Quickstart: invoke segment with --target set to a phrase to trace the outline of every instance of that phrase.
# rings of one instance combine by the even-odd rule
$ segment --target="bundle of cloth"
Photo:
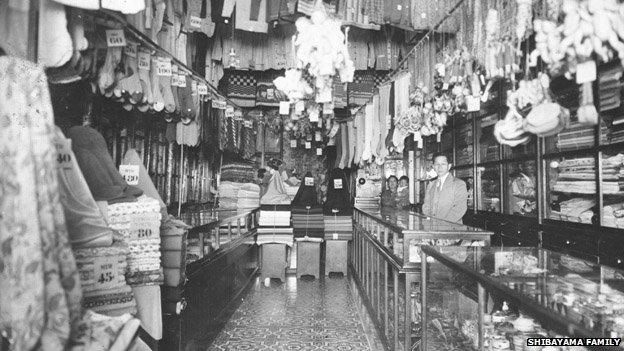
[[[594,146],[595,138],[594,126],[589,126],[576,122],[572,122],[566,129],[557,135],[557,149],[561,151],[585,148]],[[609,130],[603,122],[601,125],[601,131],[600,135],[602,144],[606,144],[608,141],[608,134]]]
[[[83,307],[103,314],[117,316],[125,313],[136,314],[137,306],[131,288],[127,285],[125,275],[128,267],[126,259],[129,253],[129,248],[121,243],[116,243],[108,247],[98,247],[74,249],[74,254],[80,275],[80,281],[83,292]]]
[[[130,285],[161,285],[164,279],[160,259],[161,255],[160,250],[160,229],[162,216],[158,200],[141,195],[136,202],[129,202],[110,204],[106,207],[106,217],[110,227],[118,232],[115,240],[125,243],[129,248],[127,280]]]
[[[324,215],[324,236],[325,240],[351,240],[353,235],[353,225],[351,216],[329,215]]]
[[[259,223],[258,223],[260,227],[290,227],[291,223],[291,215],[292,213],[290,205],[261,205],[259,213]]]
[[[278,243],[285,244],[289,246],[293,246],[293,229],[291,225],[291,203],[289,195],[287,194],[281,174],[276,170],[272,170],[272,175],[266,192],[261,199],[259,215],[259,227],[257,230],[257,236],[256,243],[259,245],[270,243]]]
[[[323,209],[319,204],[316,190],[315,179],[309,171],[304,177],[303,183],[300,187],[292,203],[292,219],[295,238],[307,237],[312,238],[322,238],[324,235],[324,230]]]
[[[340,169],[336,168],[331,171],[331,174],[328,180],[327,193],[327,198],[324,205],[324,215],[350,216],[352,215],[353,209],[350,198],[350,195],[348,185],[344,171]]]
[[[260,198],[260,188],[257,184],[251,183],[243,183],[228,181],[221,181],[218,191],[219,193],[219,209],[241,209],[256,208],[259,206]]]
[[[607,205],[603,208],[603,212],[602,225],[604,226],[618,228],[624,228],[624,202],[618,202],[611,204]]]
[[[257,236],[256,243],[260,245],[273,243],[284,244],[288,246],[293,246],[293,227],[261,227],[257,229]]]
[[[240,188],[238,192],[237,207],[239,209],[254,209],[260,206],[260,192],[261,190],[259,185],[252,183],[244,183]]]
[[[253,183],[256,177],[256,172],[253,166],[248,164],[240,163],[234,163],[222,166],[221,171],[221,181],[227,181],[241,183]]]
[[[593,209],[595,205],[595,200],[591,197],[576,197],[559,202],[560,211],[551,211],[550,218],[555,219],[583,223],[591,224],[591,218],[593,217],[594,213]]]
[[[589,194],[593,194],[596,192],[595,171],[595,160],[591,157],[578,158],[563,160],[557,165],[558,173],[557,179],[553,187],[553,191],[566,193]],[[619,154],[614,156],[604,158],[602,162],[602,190],[604,194],[616,194],[620,193],[619,175],[621,166],[624,162],[624,155]]]

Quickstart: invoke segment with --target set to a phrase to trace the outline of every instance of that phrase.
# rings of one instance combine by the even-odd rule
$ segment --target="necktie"
[[[442,184],[442,180],[440,179],[438,179],[437,182],[437,186],[438,190],[441,189]]]

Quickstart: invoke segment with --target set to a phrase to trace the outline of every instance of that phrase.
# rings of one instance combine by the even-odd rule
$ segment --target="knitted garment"
[[[338,128],[338,130],[334,138],[336,147],[336,158],[334,164],[334,168],[340,168],[340,164],[342,159],[343,148],[342,137],[342,128],[341,128],[339,123],[334,124],[334,126]]]
[[[341,153],[339,168],[343,169],[349,167],[347,163],[349,156],[349,148],[350,150],[349,142],[350,144],[349,135],[347,129],[347,123],[341,123],[340,126]]]
[[[374,113],[373,112],[373,106],[371,102],[365,106],[364,113],[365,124],[364,141],[364,147],[362,153],[362,161],[367,162],[371,161],[372,157],[372,151],[373,129],[373,122],[374,124],[373,117]]]
[[[222,14],[223,17],[230,17],[235,7],[236,9],[235,28],[245,31],[254,32],[266,33],[268,28],[267,20],[267,7],[266,0],[225,0],[224,2]]]
[[[342,83],[338,75],[334,77],[333,84],[333,100],[334,108],[343,108],[347,107],[347,92],[345,89],[346,86],[345,83]]]
[[[312,176],[311,172],[307,172],[304,177],[304,179],[295,196],[292,202],[292,206],[308,206],[313,207],[318,206],[318,198],[315,183],[310,183],[306,180],[311,179],[314,181],[314,177]]]
[[[256,103],[259,106],[268,106],[275,107],[279,106],[280,97],[282,93],[277,90],[274,85],[273,80],[279,76],[278,73],[264,72],[259,72],[257,80]]]
[[[350,199],[350,195],[348,185],[344,171],[340,169],[335,169],[331,171],[331,175],[328,180],[327,188],[328,188],[326,201],[324,205],[324,213],[327,214],[350,215],[352,214],[352,207]]]
[[[409,92],[411,79],[411,75],[409,72],[405,72],[398,78],[394,81],[394,116],[395,120],[400,115],[409,108]],[[399,128],[395,128],[393,135],[393,143],[396,147],[398,152],[402,154],[404,147],[404,140],[409,134],[408,132]]]
[[[356,146],[358,142],[356,139],[356,132],[355,125],[354,121],[348,121],[347,124],[347,130],[349,138],[349,142],[348,146],[349,150],[349,156],[347,162],[347,166],[350,167],[354,164],[355,155],[356,151]]]
[[[366,124],[365,126],[365,121],[364,114],[359,111],[355,118],[355,127],[356,131],[355,146],[355,153],[353,161],[354,165],[359,165],[362,159],[362,155],[364,148],[365,130]]]
[[[380,137],[381,139],[380,130],[381,129],[380,122],[379,113],[380,97],[377,93],[373,96],[372,105],[372,132],[371,150],[372,156],[376,159],[378,156],[378,149],[381,142]]]
[[[379,112],[380,142],[378,146],[377,155],[378,155],[377,162],[379,164],[383,164],[384,160],[389,154],[387,143],[387,139],[389,132],[389,128],[390,126],[388,122],[391,117],[389,107],[390,100],[391,84],[386,84],[379,87]]]
[[[227,78],[226,95],[235,103],[242,107],[254,107],[256,103],[257,80],[255,75],[253,72],[237,71],[228,71]]]

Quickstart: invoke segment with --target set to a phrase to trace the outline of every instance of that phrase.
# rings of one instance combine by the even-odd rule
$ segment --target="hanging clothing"
[[[385,84],[379,87],[379,111],[380,141],[377,152],[378,156],[376,162],[380,165],[384,163],[385,159],[389,155],[388,149],[386,146],[386,139],[388,135],[390,125],[389,121],[391,117],[389,109],[391,85],[389,84]]]
[[[328,180],[327,189],[327,198],[324,205],[324,213],[327,215],[337,215],[339,216],[352,214],[352,207],[348,185],[344,171],[340,169],[333,169]]]
[[[355,143],[355,155],[353,161],[355,165],[359,165],[362,159],[362,154],[364,149],[365,129],[366,126],[365,123],[364,113],[358,112],[355,117],[356,138]]]
[[[266,0],[225,0],[223,7],[222,16],[230,18],[235,6],[236,8],[235,28],[246,31],[255,32],[266,33],[268,29],[268,24],[266,20],[267,16],[267,7]]]
[[[0,285],[3,289],[0,298],[0,331],[11,336],[13,343],[9,346],[9,350],[32,350],[37,344],[41,350],[64,350],[70,335],[71,327],[80,317],[82,292],[75,260],[69,244],[63,208],[59,200],[59,190],[57,174],[55,170],[56,154],[53,143],[54,134],[54,120],[46,76],[41,68],[29,62],[9,56],[0,57],[0,151],[0,187],[3,191],[0,197],[0,212],[3,216],[0,226],[0,247],[2,251],[0,270]]]
[[[272,174],[273,173],[268,185],[266,192],[261,199],[261,204],[265,205],[266,204],[271,205],[290,204],[291,202],[290,196],[288,195],[284,186],[284,182],[280,173],[276,170],[271,169]]]
[[[304,177],[303,181],[298,190],[292,202],[292,205],[302,207],[309,206],[314,207],[318,206],[318,200],[315,183],[315,179],[311,172],[307,172]]]
[[[394,83],[394,116],[395,120],[409,108],[410,102],[409,97],[410,91],[411,73],[405,71]],[[399,153],[402,153],[404,148],[404,139],[410,134],[406,131],[399,128],[395,128],[393,136],[393,143]]]
[[[371,143],[371,150],[372,156],[376,159],[378,156],[378,150],[380,143],[380,129],[381,129],[379,117],[379,106],[380,102],[379,95],[375,93],[372,100],[372,135],[373,137]]]
[[[373,105],[370,103],[365,106],[365,110],[364,115],[366,128],[365,129],[364,147],[362,155],[362,161],[367,162],[371,161],[372,155],[373,126]]]

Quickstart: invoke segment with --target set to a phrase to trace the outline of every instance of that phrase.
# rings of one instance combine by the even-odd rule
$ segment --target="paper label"
[[[448,83],[444,83],[442,88],[443,90],[447,90],[449,89],[449,85]]]
[[[307,149],[311,149],[311,143],[310,141],[306,141],[305,144],[305,148]]]
[[[162,76],[171,76],[172,74],[171,62],[169,59],[165,58],[159,58],[157,62],[157,75]]]
[[[177,75],[177,86],[183,88],[187,86],[186,81],[186,75],[182,74],[178,74],[180,75]]]
[[[436,138],[437,143],[440,143],[441,141],[441,133],[437,133]]]
[[[247,128],[253,128],[253,122],[250,120],[245,120],[244,122],[244,126]]]
[[[320,131],[316,131],[315,134],[315,141],[322,141],[322,135]]]
[[[292,148],[296,148],[297,146],[297,140],[293,139],[291,140],[290,141],[290,147]]]
[[[226,109],[227,105],[226,101],[221,100],[217,99],[213,99],[215,100],[212,100],[212,104],[211,104],[213,108],[221,109],[222,110]]]
[[[107,29],[109,30],[105,30],[107,45],[109,47],[125,47],[127,44],[125,36],[123,29]]]
[[[157,226],[160,223],[154,223],[154,221],[150,219],[148,220],[138,216],[136,216],[131,222],[131,229],[132,236],[131,234],[130,240],[144,240],[149,239],[156,235]]]
[[[120,165],[119,170],[119,172],[127,183],[130,185],[138,185],[139,179],[139,166],[137,165]]]
[[[225,114],[226,118],[230,118],[234,116],[234,107],[228,105],[225,110]]]
[[[304,111],[305,107],[305,105],[304,101],[300,100],[301,101],[297,101],[297,103],[295,105],[295,112],[299,114]]]
[[[343,187],[342,179],[334,179],[334,189],[342,189]]]
[[[466,99],[467,107],[467,111],[470,112],[475,112],[480,110],[480,101],[478,97],[471,96],[467,96]]]
[[[124,49],[124,53],[130,57],[136,58],[137,56],[138,44],[134,43],[128,43],[128,44]]]
[[[208,93],[208,89],[207,85],[203,83],[199,83],[198,85],[197,83],[197,90],[199,95],[207,95]]]
[[[242,110],[238,110],[238,109],[234,111],[234,115],[233,116],[234,120],[241,120],[243,119],[243,115]]]
[[[596,67],[595,61],[591,60],[577,65],[576,80],[576,84],[581,84],[595,81],[597,76]]]
[[[309,119],[311,123],[318,122],[319,118],[319,112],[317,108],[313,108],[307,112],[309,112]]]
[[[290,103],[287,101],[280,101],[279,106],[279,114],[282,115],[288,115],[290,112]]]
[[[323,152],[322,148],[317,148],[316,150],[316,154],[317,156],[321,156],[323,153]]]
[[[333,233],[332,237],[334,241],[335,240],[338,240],[338,234],[337,233]]]
[[[190,16],[190,26],[194,28],[201,28],[202,26],[202,20],[200,17],[194,16]]]
[[[324,103],[323,106],[323,114],[330,115],[334,113],[334,107],[333,103]]]
[[[314,178],[312,177],[306,177],[305,176],[304,181],[305,186],[314,186]]]
[[[417,147],[420,149],[424,148],[423,147],[423,140],[421,137],[418,141],[417,139]]]
[[[117,283],[118,265],[117,258],[109,256],[96,256],[94,259],[94,272],[95,284],[98,289],[104,290],[113,287]]]
[[[149,52],[139,51],[138,54],[138,65],[139,69],[148,70],[150,70],[150,61],[151,57]]]

